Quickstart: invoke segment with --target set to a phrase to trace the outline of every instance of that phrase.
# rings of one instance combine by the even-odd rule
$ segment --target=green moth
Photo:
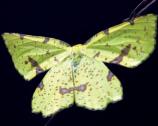
[[[49,70],[35,91],[32,100],[32,110],[35,114],[41,112],[45,118],[58,112],[59,110],[67,108],[74,103],[78,106],[84,107],[91,110],[101,110],[106,108],[108,104],[118,101],[122,99],[123,95],[121,84],[117,77],[105,66],[103,62],[116,64],[131,68],[138,66],[143,61],[153,52],[155,46],[156,26],[156,22],[157,16],[152,14],[147,14],[147,15],[138,17],[134,19],[132,23],[127,21],[103,31],[98,33],[92,37],[84,44],[79,44],[71,47],[70,45],[64,42],[54,38],[43,37],[12,33],[4,33],[3,37],[6,42],[5,43],[11,55],[16,68],[21,75],[27,80],[30,80],[40,73],[49,69]]]

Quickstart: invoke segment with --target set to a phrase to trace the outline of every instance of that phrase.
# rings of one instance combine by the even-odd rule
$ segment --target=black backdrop
[[[54,37],[65,41],[73,45],[79,43],[83,43],[90,37],[101,30],[105,29],[122,22],[123,19],[127,18],[132,10],[141,0],[101,0],[96,0],[92,1],[84,0],[45,0],[41,1],[35,0],[26,0],[20,1],[7,0],[3,1],[0,1],[0,33],[7,32],[16,32],[26,34]],[[158,64],[158,45],[153,54],[145,62],[135,69],[129,69],[115,65],[107,64],[108,66],[117,76],[121,80],[124,91],[124,99],[121,101],[114,104],[110,104],[104,111],[92,111],[82,108],[76,107],[75,105],[70,108],[57,113],[49,124],[49,126],[58,126],[67,125],[71,126],[78,125],[86,126],[87,125],[114,126],[116,125],[121,126],[138,125],[142,126],[146,125],[151,126],[156,126],[155,122],[158,115],[157,103],[158,99],[158,89],[156,88],[158,83],[158,76],[157,72]],[[22,76],[20,76],[14,67],[13,63],[1,37],[0,39],[0,92],[1,96],[0,103],[0,126],[7,126],[13,125],[18,126],[43,126],[48,119],[49,118],[44,118],[39,114],[31,114],[31,97],[37,85],[46,73],[44,73],[38,76],[34,79],[28,82],[24,80]],[[158,14],[158,2],[146,10],[143,14],[152,13]]]

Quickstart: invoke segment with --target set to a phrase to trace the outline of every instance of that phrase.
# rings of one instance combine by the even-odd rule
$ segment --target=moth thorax
[[[76,54],[80,53],[84,46],[85,45],[79,44],[75,45],[72,47],[72,51],[75,55]]]
[[[77,54],[79,53],[74,53],[73,58],[72,65],[74,73],[75,71],[76,73],[76,69],[78,68],[78,64],[79,65],[83,55],[81,53]]]

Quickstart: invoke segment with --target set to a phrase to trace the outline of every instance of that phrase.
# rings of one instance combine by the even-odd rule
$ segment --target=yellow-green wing
[[[61,61],[69,55],[69,52],[65,50],[67,50],[68,44],[61,41],[57,39],[45,37],[37,36],[26,35],[13,33],[5,33],[2,35],[5,41],[5,43],[12,57],[12,59],[16,68],[19,72],[20,74],[24,76],[25,79],[29,80],[36,76],[38,74],[48,69],[56,64],[60,63]]]
[[[90,39],[88,41],[85,45],[83,50],[82,51],[84,54],[97,60],[102,61],[109,63],[119,64],[128,67],[133,67],[138,65],[149,56],[154,49],[155,45],[156,29],[156,22],[157,16],[152,14],[147,15],[136,18],[133,22],[125,22],[121,24],[117,25],[106,30],[100,32],[94,36]]]
[[[86,56],[84,56],[81,60],[79,64],[74,72],[74,76],[75,92],[75,102],[78,106],[85,107],[89,109],[96,110],[100,110],[106,108],[106,107],[109,103],[118,101],[122,99],[122,94],[123,96],[122,89],[120,82],[117,78],[102,62],[98,61],[95,60]]]
[[[52,115],[53,115],[62,109],[67,108],[74,102],[73,82],[72,69],[71,65],[72,61],[73,60],[69,59],[51,68],[46,75],[35,91],[33,96],[32,103],[32,112],[36,113],[41,112],[44,117],[46,117]]]

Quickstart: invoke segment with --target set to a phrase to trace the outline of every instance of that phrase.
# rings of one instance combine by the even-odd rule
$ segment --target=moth
[[[15,67],[18,71],[26,80],[30,80],[42,72],[49,70],[34,92],[32,100],[32,111],[35,113],[41,112],[45,118],[46,117],[58,112],[59,110],[67,108],[74,103],[78,106],[84,107],[91,110],[101,110],[107,107],[108,104],[114,102],[121,100],[123,96],[123,93],[121,84],[117,77],[105,66],[103,62],[108,63],[117,64],[125,67],[132,68],[137,66],[148,57],[153,52],[155,44],[156,28],[156,22],[157,16],[152,14],[147,14],[147,15],[138,17],[133,20],[133,24],[127,21],[103,31],[98,33],[92,37],[84,44],[79,44],[72,46],[58,39],[45,37],[28,35],[13,33],[4,33],[3,37],[6,42],[5,43],[12,57]]]
[[[132,12],[129,18],[122,23],[100,32],[93,36],[84,44],[79,44],[72,46],[60,40],[53,38],[39,36],[35,36],[15,33],[5,33],[2,35],[5,41],[5,43],[12,58],[15,67],[18,71],[26,80],[30,80],[39,74],[47,70],[49,70],[34,92],[32,100],[32,112],[37,113],[42,112],[43,117],[47,117],[56,113],[61,110],[69,107],[75,103],[77,106],[84,107],[91,110],[102,110],[106,108],[109,103],[113,103],[119,101],[123,98],[123,90],[121,84],[119,80],[103,63],[110,63],[119,65],[130,68],[134,68],[140,64],[146,59],[147,59],[154,49],[156,41],[156,27],[157,16],[153,14],[149,14],[142,16],[137,16],[143,11],[153,3],[157,0],[153,0],[137,13],[136,14],[136,10],[147,0],[143,0]]]

